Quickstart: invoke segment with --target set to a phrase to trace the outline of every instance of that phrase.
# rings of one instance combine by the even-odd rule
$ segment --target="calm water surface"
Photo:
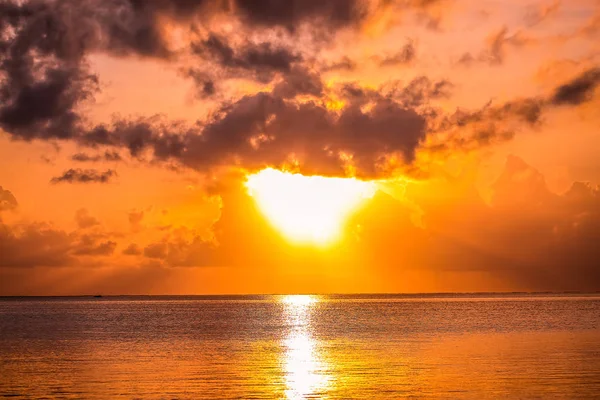
[[[598,398],[600,394],[600,296],[383,296],[148,297],[60,298],[22,298],[0,299],[0,398],[138,398],[190,399],[329,398],[484,398]]]

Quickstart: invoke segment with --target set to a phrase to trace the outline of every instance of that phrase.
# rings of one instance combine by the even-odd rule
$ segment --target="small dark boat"
[[[102,295],[95,295],[92,297],[97,298],[102,298]]]

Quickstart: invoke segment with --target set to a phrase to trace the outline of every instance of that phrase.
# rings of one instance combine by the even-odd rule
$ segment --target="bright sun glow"
[[[286,295],[281,298],[282,302],[287,305],[297,306],[301,307],[305,307],[319,301],[314,296],[308,295]]]
[[[251,196],[255,199],[261,210],[272,224],[291,240],[295,242],[321,244],[327,244],[340,237],[341,231],[346,218],[362,203],[373,196],[376,189],[374,183],[350,178],[330,178],[288,173],[269,168],[249,176],[246,185]]]

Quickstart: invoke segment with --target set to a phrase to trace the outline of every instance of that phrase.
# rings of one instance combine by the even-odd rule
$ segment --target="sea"
[[[461,399],[600,399],[600,294],[512,294],[348,295],[190,296],[18,297],[0,298],[0,398],[51,399]]]

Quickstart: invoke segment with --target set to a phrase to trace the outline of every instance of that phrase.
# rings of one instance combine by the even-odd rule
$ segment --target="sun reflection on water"
[[[312,332],[311,321],[311,315],[318,301],[316,297],[305,295],[295,295],[293,296],[286,296],[281,299],[284,306],[284,314],[288,328],[286,335],[281,342],[284,352],[283,364],[286,388],[285,392],[287,399],[302,399],[312,397],[324,392],[329,384],[328,366],[322,358]]]

